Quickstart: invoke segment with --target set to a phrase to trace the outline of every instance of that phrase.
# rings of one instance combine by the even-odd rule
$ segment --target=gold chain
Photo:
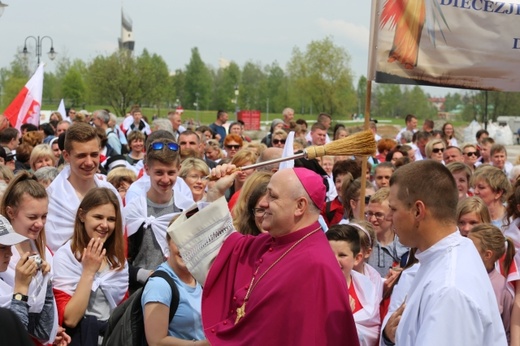
[[[260,277],[255,282],[255,277],[258,272],[259,266],[256,270],[252,278],[242,305],[236,309],[237,315],[235,322],[236,325],[245,315],[245,306],[248,300],[250,295],[253,290],[264,276],[278,263],[290,252],[299,244],[304,240],[315,233],[321,229],[321,226],[306,235],[299,240],[295,243],[288,249],[274,262],[268,267],[266,271],[264,271]]]

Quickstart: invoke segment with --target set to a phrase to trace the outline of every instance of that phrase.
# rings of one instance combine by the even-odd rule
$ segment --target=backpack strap
[[[170,304],[169,321],[170,322],[171,322],[177,310],[179,303],[179,292],[177,286],[174,281],[168,273],[164,271],[159,269],[160,270],[155,270],[150,277],[159,277],[165,280],[170,286],[172,294],[172,299]]]

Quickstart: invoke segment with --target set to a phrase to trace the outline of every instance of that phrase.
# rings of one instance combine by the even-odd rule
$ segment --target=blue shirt
[[[179,293],[179,305],[173,318],[168,327],[168,335],[187,340],[204,340],[205,338],[202,325],[201,314],[202,287],[197,283],[195,287],[191,287],[180,280],[170,267],[166,261],[157,268],[166,272],[171,276],[177,286]],[[164,304],[169,307],[172,297],[172,293],[169,285],[167,281],[159,277],[151,277],[143,290],[141,301],[143,311],[146,304],[151,302]]]

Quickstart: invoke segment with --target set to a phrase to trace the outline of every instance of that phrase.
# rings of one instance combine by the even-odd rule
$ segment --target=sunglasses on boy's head
[[[179,149],[179,147],[177,143],[171,142],[163,143],[165,142],[155,142],[150,145],[150,149],[153,150],[161,150],[166,147],[170,150],[173,151],[178,151]]]
[[[432,152],[435,153],[444,152],[444,148],[436,148],[432,149]]]
[[[284,139],[273,139],[272,143],[276,145],[281,144],[285,144],[286,142],[286,140]]]

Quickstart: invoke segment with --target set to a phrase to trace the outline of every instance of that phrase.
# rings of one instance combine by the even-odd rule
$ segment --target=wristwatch
[[[24,295],[20,293],[17,293],[13,294],[13,295],[12,299],[24,302],[28,302],[28,296],[26,295]]]

